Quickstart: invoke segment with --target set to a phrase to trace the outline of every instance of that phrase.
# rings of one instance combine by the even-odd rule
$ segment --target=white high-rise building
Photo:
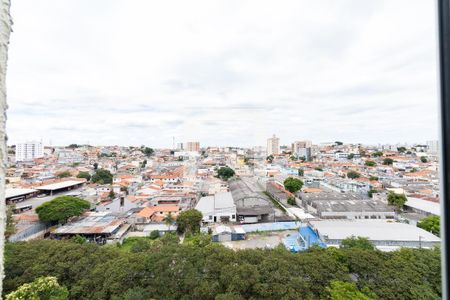
[[[279,142],[279,138],[275,136],[275,133],[272,137],[267,140],[267,156],[272,155],[278,155],[280,152]]]
[[[30,141],[32,142],[18,143],[16,146],[16,161],[32,161],[33,159],[40,158],[44,156],[44,148],[42,142]]]
[[[189,152],[199,152],[200,150],[200,143],[198,142],[187,142],[186,144],[186,148],[185,150]]]
[[[428,151],[431,153],[437,154],[439,151],[439,145],[437,140],[430,140],[432,141],[427,141]]]

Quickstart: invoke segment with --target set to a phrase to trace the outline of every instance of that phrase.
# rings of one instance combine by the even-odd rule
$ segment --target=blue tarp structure
[[[287,249],[293,252],[298,252],[306,250],[311,246],[316,245],[323,248],[327,247],[325,243],[321,241],[317,233],[313,230],[311,226],[307,225],[308,226],[302,226],[297,233],[291,235],[283,239],[283,243]]]

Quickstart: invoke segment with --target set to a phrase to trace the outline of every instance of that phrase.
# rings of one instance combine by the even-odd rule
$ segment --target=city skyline
[[[180,142],[199,140],[203,145],[240,146],[264,145],[267,138],[275,132],[283,143],[301,138],[318,142],[341,140],[345,142],[370,144],[415,142],[438,139],[436,62],[434,6],[420,1],[363,3],[348,0],[342,5],[330,5],[325,10],[322,5],[293,1],[274,6],[264,2],[199,2],[195,5],[176,1],[168,3],[123,2],[51,1],[13,3],[11,9],[14,16],[14,35],[12,35],[7,79],[9,103],[7,131],[10,144],[36,139],[52,140],[54,146],[88,142],[98,145],[150,145],[157,148],[171,148],[173,136]],[[180,8],[178,12],[173,11],[174,3]]]

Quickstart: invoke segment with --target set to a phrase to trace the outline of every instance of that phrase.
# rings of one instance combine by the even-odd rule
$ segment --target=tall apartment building
[[[292,143],[292,154],[298,157],[305,157],[306,160],[309,160],[311,156],[312,150],[311,151],[312,146],[312,142],[310,141],[294,141],[296,142]]]
[[[437,140],[430,140],[432,141],[427,141],[428,151],[431,153],[437,154],[439,151],[439,145]]]
[[[186,148],[185,150],[189,152],[199,152],[200,150],[200,143],[198,142],[187,142],[186,144]]]
[[[272,137],[267,140],[267,155],[278,155],[280,152],[279,142],[279,138],[275,136],[275,133]]]
[[[33,159],[40,158],[44,156],[44,151],[43,153],[44,148],[42,142],[30,141],[32,142],[18,143],[16,146],[16,161],[32,161]]]

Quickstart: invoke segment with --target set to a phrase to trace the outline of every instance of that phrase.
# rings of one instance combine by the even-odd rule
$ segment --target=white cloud
[[[39,1],[26,0],[13,3],[14,32],[12,36],[7,83],[9,100],[8,132],[11,143],[31,139],[52,140],[53,144],[77,143],[170,146],[174,135],[178,141],[198,140],[204,145],[262,145],[273,132],[281,136],[283,143],[305,138],[318,142],[338,140],[353,142],[418,142],[437,137],[436,52],[434,4],[426,1],[243,1],[81,1],[55,0]]]

